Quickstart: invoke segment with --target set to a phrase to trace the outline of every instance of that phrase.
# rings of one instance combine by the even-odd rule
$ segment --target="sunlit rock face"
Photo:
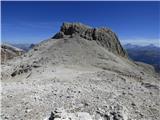
[[[126,57],[128,57],[126,52],[121,45],[116,34],[109,29],[107,28],[92,28],[88,26],[84,25],[80,23],[63,23],[61,27],[60,32],[59,32],[52,38],[60,39],[58,38],[62,38],[66,35],[70,35],[71,37],[78,36],[79,36],[85,39],[89,40],[93,40],[97,42],[97,44],[98,44],[112,52],[119,55],[120,56],[128,58]]]

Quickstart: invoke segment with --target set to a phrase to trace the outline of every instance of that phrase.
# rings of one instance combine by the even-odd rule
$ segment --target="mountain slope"
[[[1,47],[1,61],[4,62],[8,60],[14,58],[12,57],[16,57],[21,55],[25,52],[23,50],[8,44],[2,44]]]
[[[53,38],[44,41],[37,45],[21,57],[13,59],[2,66],[2,85],[3,89],[2,94],[2,118],[17,119],[22,119],[26,120],[30,119],[34,120],[41,119],[50,118],[50,120],[62,119],[81,120],[103,120],[107,119],[116,120],[130,120],[128,119],[148,120],[153,119],[158,120],[160,112],[159,107],[160,107],[159,102],[160,98],[159,95],[160,81],[154,70],[150,66],[140,63],[135,63],[129,60],[127,55],[116,36],[114,33],[107,29],[93,28],[77,23],[64,23],[58,33]]]

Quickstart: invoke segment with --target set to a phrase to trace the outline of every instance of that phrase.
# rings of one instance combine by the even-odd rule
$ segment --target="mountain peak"
[[[81,23],[70,23],[66,22],[62,24],[61,29],[60,31],[65,33],[63,34],[69,35],[75,33],[80,33],[84,31],[82,30],[86,31],[84,30],[90,29],[92,28],[88,26]]]
[[[59,32],[52,38],[57,39],[64,38],[66,36],[74,37],[75,36],[79,36],[84,39],[92,41],[93,40],[97,42],[97,44],[98,44],[110,51],[114,53],[119,55],[120,56],[128,58],[126,57],[128,57],[126,52],[123,48],[116,34],[109,29],[105,27],[99,28],[93,28],[89,26],[85,25],[81,23],[63,23],[60,29],[60,32]]]

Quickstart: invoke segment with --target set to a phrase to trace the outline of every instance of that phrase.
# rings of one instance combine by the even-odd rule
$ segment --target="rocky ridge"
[[[126,52],[121,45],[116,34],[109,29],[107,28],[92,28],[88,26],[84,25],[80,23],[63,23],[63,25],[61,27],[60,32],[57,33],[53,38],[57,39],[62,38],[66,35],[70,35],[71,37],[75,37],[73,36],[77,35],[85,39],[89,40],[93,40],[97,42],[97,44],[101,45],[102,46],[110,51],[123,57],[128,57]]]
[[[16,57],[22,55],[24,52],[24,50],[20,49],[8,44],[2,44],[1,47],[1,61],[2,63],[7,61],[8,60],[14,58],[12,57]]]
[[[29,51],[20,57],[16,57],[2,65],[2,111],[1,115],[2,119],[8,119],[15,120],[19,119],[28,120],[84,120],[159,120],[160,112],[160,105],[159,103],[160,99],[159,95],[160,89],[160,77],[156,75],[152,67],[145,64],[137,63],[128,59],[126,53],[121,49],[123,49],[119,43],[118,39],[114,39],[110,33],[102,31],[97,33],[100,37],[98,37],[94,40],[92,36],[92,32],[87,32],[93,30],[92,28],[76,23],[66,23],[62,25],[60,32],[56,34],[53,38],[43,41],[34,47]],[[106,37],[101,41],[103,34],[110,36],[111,38]],[[115,46],[119,46],[120,53]],[[71,27],[75,25],[77,27]]]

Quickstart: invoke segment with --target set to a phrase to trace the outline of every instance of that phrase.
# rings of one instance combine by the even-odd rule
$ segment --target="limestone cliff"
[[[89,40],[93,40],[97,42],[97,44],[98,44],[107,49],[115,54],[116,54],[123,57],[128,58],[126,51],[125,51],[120,43],[120,42],[116,34],[109,29],[107,28],[92,28],[88,26],[84,25],[80,23],[63,23],[61,27],[60,32],[59,32],[52,38],[57,39],[62,38],[67,35],[72,36],[70,37],[79,36],[85,39]]]

